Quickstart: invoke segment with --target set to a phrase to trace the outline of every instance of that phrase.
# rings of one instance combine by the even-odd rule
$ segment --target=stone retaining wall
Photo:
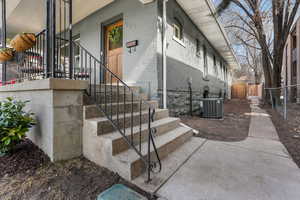
[[[176,117],[183,115],[190,114],[190,92],[187,90],[168,90],[167,93],[168,93],[167,102],[170,115]],[[203,91],[193,91],[192,94],[193,114],[196,114],[194,115],[200,114],[199,111],[200,105],[199,100],[204,97],[203,96]],[[211,93],[209,93],[209,97],[213,98],[215,97],[219,97],[219,94]],[[161,95],[161,92],[158,93]]]

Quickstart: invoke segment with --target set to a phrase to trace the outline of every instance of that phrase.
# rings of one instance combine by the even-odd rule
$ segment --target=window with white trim
[[[183,40],[183,27],[179,20],[176,18],[174,20],[173,26],[174,38],[175,38],[181,41]]]
[[[208,70],[207,55],[207,50],[205,45],[203,45],[203,58],[204,72],[204,77],[206,78],[208,74]]]
[[[217,64],[217,60],[215,55],[213,55],[213,61],[214,69],[216,77],[218,76],[218,71]]]
[[[199,58],[201,55],[201,44],[199,40],[200,39],[196,39],[196,54]]]

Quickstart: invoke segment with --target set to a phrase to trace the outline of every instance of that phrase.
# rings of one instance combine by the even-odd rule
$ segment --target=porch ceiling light
[[[141,3],[146,4],[154,2],[154,0],[139,0]]]

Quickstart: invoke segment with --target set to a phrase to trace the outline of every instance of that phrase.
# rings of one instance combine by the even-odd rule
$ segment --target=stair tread
[[[165,118],[152,122],[152,127],[157,127],[164,124],[172,122],[179,121],[179,118],[168,117],[166,118]],[[104,138],[113,140],[121,138],[123,138],[123,136],[118,132],[120,131],[114,131],[114,132],[107,134],[99,136]],[[140,125],[133,127],[133,134],[135,134],[139,132],[140,130]],[[142,126],[142,131],[146,129],[148,129],[148,123],[143,123]],[[127,128],[125,134],[126,132],[126,136],[130,136],[131,132],[131,128]]]
[[[120,103],[114,102],[111,104],[109,101],[107,104],[108,106],[112,105],[115,106],[113,105],[118,105],[119,103],[120,107],[123,103],[124,105],[124,102],[118,102]],[[97,104],[94,104],[90,105],[85,105],[86,108],[95,107],[96,105]],[[149,100],[151,101],[146,101],[150,104],[153,104],[158,102],[154,100]],[[129,105],[133,102],[127,102],[129,101],[125,102],[125,106],[126,105],[129,104]],[[140,103],[140,101],[133,101],[134,104]],[[104,105],[106,104],[102,104],[100,105]]]
[[[167,144],[168,144],[168,142],[172,141],[177,138],[192,130],[192,129],[187,127],[179,126],[179,127],[162,135],[160,135],[154,138],[154,139],[156,146],[157,150],[158,149],[163,146]],[[132,149],[130,149],[126,151],[116,155],[115,156],[119,161],[127,163],[132,163],[140,159],[139,155]],[[143,142],[141,146],[143,156],[147,155],[148,148],[148,144],[147,142]],[[154,150],[152,144],[151,147],[151,152],[155,151]]]
[[[101,122],[108,121],[108,118],[106,117],[98,117],[94,118],[86,119],[87,121],[94,122]],[[156,113],[161,112],[165,112],[169,110],[167,109],[156,109],[155,111]],[[124,118],[124,114],[122,113],[119,114],[119,119],[123,119]],[[133,112],[133,116],[137,116],[141,113],[139,112]],[[131,113],[125,113],[125,118],[128,117],[132,116],[131,115]],[[148,110],[144,111],[142,111],[142,115],[145,114],[149,113],[148,112]],[[112,118],[113,120],[117,119],[117,115],[113,115]]]

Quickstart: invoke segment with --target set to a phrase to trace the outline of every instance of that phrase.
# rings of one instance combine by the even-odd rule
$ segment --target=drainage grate
[[[120,184],[117,184],[115,185],[101,193],[98,197],[97,200],[147,200],[147,199],[136,192],[129,188],[124,185]]]

